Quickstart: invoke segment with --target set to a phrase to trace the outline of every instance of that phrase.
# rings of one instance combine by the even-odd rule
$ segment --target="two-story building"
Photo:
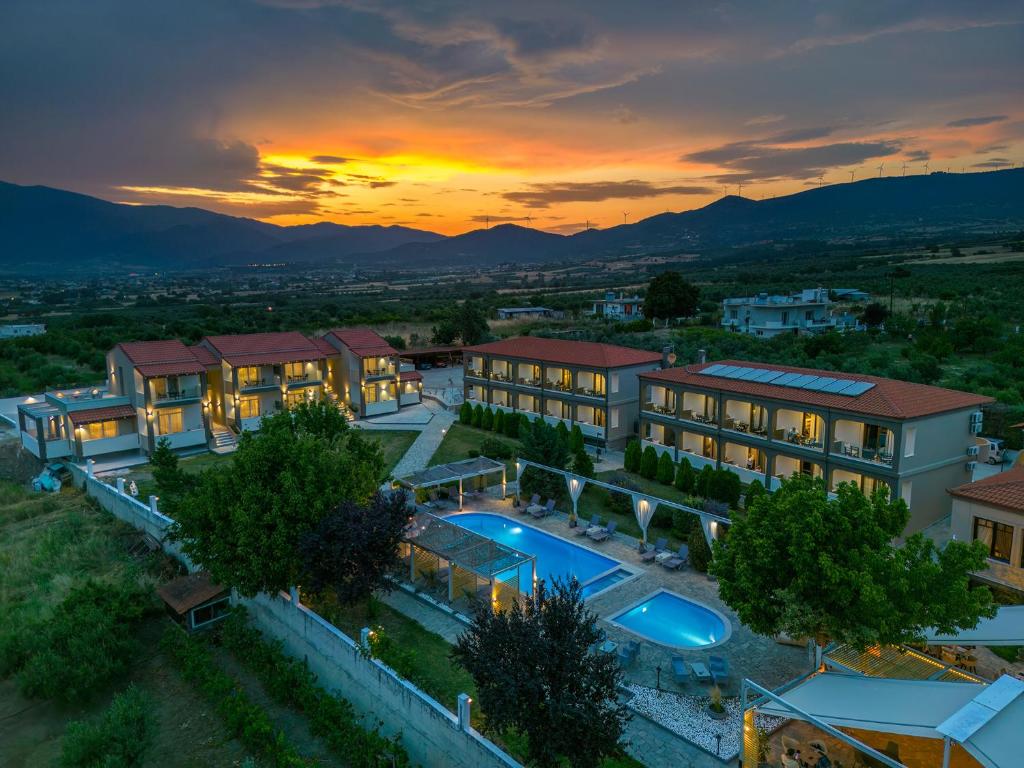
[[[831,303],[828,290],[823,288],[803,290],[789,295],[771,295],[764,293],[752,297],[727,298],[723,300],[723,315],[721,324],[724,329],[766,338],[787,334],[802,335],[820,333],[836,328],[836,321],[831,315]]]
[[[362,418],[394,413],[403,405],[419,402],[423,377],[409,365],[403,372],[397,351],[377,333],[367,328],[344,328],[331,330],[322,339],[334,352],[329,371],[331,385],[342,401],[352,412]]]
[[[298,332],[272,332],[264,333],[204,337],[197,345],[208,352],[207,360],[214,362],[208,371],[212,419],[214,424],[238,431],[258,429],[261,417],[293,406],[302,401],[320,399],[325,393],[326,362],[328,357],[322,345]]]
[[[140,448],[139,421],[137,411],[126,396],[108,391],[106,387],[95,387],[47,392],[42,399],[28,398],[17,407],[21,443],[23,447],[44,462],[65,459],[79,461],[112,453],[137,452]]]
[[[601,343],[530,337],[518,337],[464,348],[464,396],[471,405],[480,404],[489,409],[525,414],[532,419],[539,416],[552,425],[562,420],[567,426],[579,425],[588,442],[610,447],[621,447],[635,434],[639,401],[638,374],[655,370],[662,365],[662,354]]]
[[[987,549],[988,564],[985,570],[976,574],[982,580],[1020,592],[1024,592],[1024,467],[1018,467],[948,490],[952,500],[950,532],[954,538],[963,541],[981,541]]]
[[[644,318],[643,309],[643,299],[638,296],[626,296],[621,293],[617,294],[613,291],[607,291],[603,299],[595,300],[592,305],[591,314],[613,320],[636,320]]]
[[[795,472],[821,478],[832,492],[842,482],[853,482],[867,495],[882,486],[907,502],[912,516],[907,530],[914,532],[949,513],[949,500],[944,489],[970,482],[978,450],[973,437],[981,431],[981,407],[992,399],[958,391],[876,377],[736,361],[722,361],[641,373],[640,434],[644,445],[653,445],[659,453],[669,452],[675,462],[684,457],[698,470],[705,465],[729,468],[747,482],[759,479],[770,491]]]

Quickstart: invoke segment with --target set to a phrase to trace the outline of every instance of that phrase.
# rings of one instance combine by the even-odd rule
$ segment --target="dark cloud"
[[[532,184],[528,189],[503,193],[502,197],[510,201],[532,208],[546,208],[553,204],[575,202],[597,202],[612,199],[633,199],[648,198],[669,195],[701,195],[714,193],[714,189],[701,185],[670,185],[662,186],[639,180],[620,181],[551,183]]]
[[[348,162],[348,158],[332,155],[315,155],[307,159],[309,159],[312,163],[330,165],[341,164]]]
[[[712,177],[722,182],[764,181],[785,179],[800,180],[815,178],[834,168],[859,164],[866,160],[894,155],[901,150],[901,143],[896,140],[866,142],[845,142],[799,148],[778,147],[756,142],[737,142],[684,155],[680,160],[720,166],[727,171]]]
[[[1013,162],[1006,158],[991,158],[989,160],[973,164],[972,167],[986,169],[995,169],[1009,167],[1013,167]]]
[[[946,123],[947,127],[959,128],[964,127],[981,126],[1004,121],[1008,119],[1008,115],[992,115],[990,116],[984,116],[963,118]]]
[[[836,129],[832,127],[814,127],[810,128],[803,128],[793,129],[776,134],[762,141],[768,144],[784,144],[797,143],[824,138],[832,134]]]
[[[329,177],[324,174],[319,174],[311,171],[269,164],[263,164],[261,178],[274,188],[294,192],[311,192],[317,190]]]
[[[928,161],[931,157],[931,152],[927,150],[912,150],[906,152],[905,155],[906,159],[912,161],[919,162]]]
[[[369,184],[370,188],[374,189],[394,186],[398,183],[394,181],[378,180],[370,181]]]

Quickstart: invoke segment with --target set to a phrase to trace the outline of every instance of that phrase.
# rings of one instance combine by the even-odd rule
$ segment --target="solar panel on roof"
[[[818,378],[818,377],[806,374],[800,374],[797,378],[790,381],[785,385],[787,386],[797,388],[802,388],[805,384]]]
[[[815,380],[804,385],[803,388],[809,390],[816,391],[820,391],[824,389],[824,387],[836,381],[836,379],[832,377],[820,377]]]
[[[741,379],[754,370],[748,367],[737,367],[736,369],[726,374],[727,377],[733,379]]]
[[[754,380],[763,373],[762,369],[747,368],[742,375],[738,377],[742,380],[748,381],[752,381]]]
[[[822,388],[821,392],[830,393],[838,393],[842,390],[850,386],[851,380],[845,379],[836,379],[831,383]]]
[[[819,392],[855,397],[875,387],[874,383],[833,377],[782,371],[771,369],[752,368],[748,366],[716,364],[702,370],[703,374],[734,380],[755,382]]]
[[[729,374],[737,369],[739,366],[728,365],[724,365],[721,369],[714,374],[714,375],[722,377],[729,377]]]
[[[784,372],[776,370],[766,370],[755,380],[762,383],[775,383],[777,379],[783,376]]]
[[[876,385],[872,382],[858,381],[853,381],[850,386],[840,392],[841,395],[854,397],[858,396],[872,389]]]
[[[712,375],[716,375],[718,371],[727,366],[716,363],[700,371],[701,374]]]
[[[775,385],[788,386],[790,382],[800,378],[801,374],[791,373],[785,373],[781,376],[770,383]]]

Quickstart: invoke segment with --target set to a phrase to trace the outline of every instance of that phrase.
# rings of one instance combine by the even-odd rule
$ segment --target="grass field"
[[[380,443],[383,451],[386,472],[390,473],[418,436],[419,432],[415,431],[383,430],[361,430],[361,433],[376,440]]]
[[[489,438],[499,440],[516,450],[522,445],[519,441],[508,437],[458,423],[454,423],[448,430],[442,442],[430,460],[429,466],[467,459],[471,450],[479,451],[484,440]],[[509,479],[514,480],[514,462],[510,459],[505,461],[509,474]]]

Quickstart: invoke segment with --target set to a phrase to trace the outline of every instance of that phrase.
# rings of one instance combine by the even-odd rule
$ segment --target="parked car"
[[[986,460],[990,464],[994,465],[1003,463],[1004,459],[1004,442],[1002,439],[988,438],[983,438],[988,444],[988,455]]]

